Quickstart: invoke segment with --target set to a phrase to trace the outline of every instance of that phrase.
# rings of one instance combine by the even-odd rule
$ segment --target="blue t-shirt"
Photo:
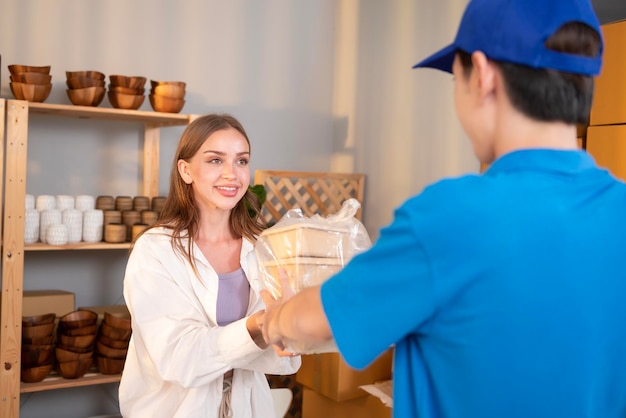
[[[370,250],[355,257],[345,268],[321,287],[322,302],[342,356],[352,367],[363,368],[394,343],[394,417],[547,418],[563,417],[626,418],[626,185],[595,165],[593,160],[585,151],[521,150],[500,157],[482,176],[472,175],[436,182],[397,209],[392,223],[381,231],[380,237]]]

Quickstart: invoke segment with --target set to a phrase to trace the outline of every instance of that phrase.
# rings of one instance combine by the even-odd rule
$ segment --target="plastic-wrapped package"
[[[276,298],[282,294],[278,273],[281,268],[287,272],[291,288],[296,293],[305,288],[321,284],[335,273],[342,269],[353,256],[371,247],[371,240],[363,224],[354,217],[361,204],[355,199],[348,199],[342,204],[342,208],[335,214],[324,217],[317,215],[305,217],[300,209],[291,209],[273,226],[267,229],[259,236],[255,248],[260,270],[260,277],[265,288]],[[321,347],[289,346],[290,351],[301,353],[313,353],[337,351],[333,341]]]

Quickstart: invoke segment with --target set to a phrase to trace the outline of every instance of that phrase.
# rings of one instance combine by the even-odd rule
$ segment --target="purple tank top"
[[[218,274],[219,281],[216,314],[218,325],[223,326],[227,325],[232,322],[245,317],[248,308],[250,293],[250,287],[243,269],[239,268],[238,270],[228,273]]]

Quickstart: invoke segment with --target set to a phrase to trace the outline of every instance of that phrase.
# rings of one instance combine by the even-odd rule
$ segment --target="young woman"
[[[247,208],[258,208],[258,201],[248,189],[250,182],[250,142],[242,125],[230,115],[211,114],[198,118],[188,126],[182,135],[172,167],[169,194],[158,222],[138,237],[131,252],[124,280],[124,296],[131,314],[133,332],[119,390],[121,413],[128,418],[159,417],[255,417],[274,417],[273,403],[265,374],[292,374],[300,367],[300,358],[289,356],[264,343],[259,323],[264,307],[259,294],[260,284],[253,243],[263,227],[260,219],[251,217]]]

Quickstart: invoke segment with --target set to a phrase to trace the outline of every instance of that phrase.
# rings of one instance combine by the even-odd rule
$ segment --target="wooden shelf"
[[[32,114],[39,114],[55,116],[59,116],[82,119],[107,120],[147,123],[160,127],[171,126],[186,126],[197,116],[193,115],[168,113],[149,111],[129,110],[121,109],[57,104],[35,103],[28,103],[29,112]]]
[[[24,383],[20,381],[20,355],[22,298],[24,286],[24,252],[43,251],[110,250],[129,250],[131,243],[112,244],[104,242],[90,243],[85,242],[56,246],[39,243],[25,245],[23,240],[26,187],[29,116],[34,115],[41,119],[53,117],[120,122],[133,122],[143,126],[143,139],[141,147],[143,151],[142,172],[142,194],[149,197],[157,196],[159,192],[159,152],[161,127],[188,126],[198,115],[168,113],[56,104],[30,103],[25,101],[0,99],[0,137],[4,141],[0,151],[0,197],[4,198],[0,209],[0,223],[2,251],[2,279],[0,285],[0,372],[0,416],[4,418],[18,418],[20,410],[20,394],[58,389],[114,383],[120,382],[121,375],[105,375],[98,373],[94,366],[87,375],[79,379],[65,379],[55,372],[39,383]]]
[[[66,379],[62,377],[57,373],[53,372],[41,382],[31,383],[21,383],[20,389],[20,393],[27,393],[51,390],[96,385],[101,384],[116,383],[120,381],[122,375],[104,375],[97,372],[94,369],[89,371],[86,375],[78,379]]]
[[[115,243],[97,242],[93,243],[83,242],[61,245],[51,245],[42,243],[28,244],[24,245],[24,251],[41,251],[86,250],[102,250],[125,249],[129,249],[131,244],[127,242],[123,243]]]

